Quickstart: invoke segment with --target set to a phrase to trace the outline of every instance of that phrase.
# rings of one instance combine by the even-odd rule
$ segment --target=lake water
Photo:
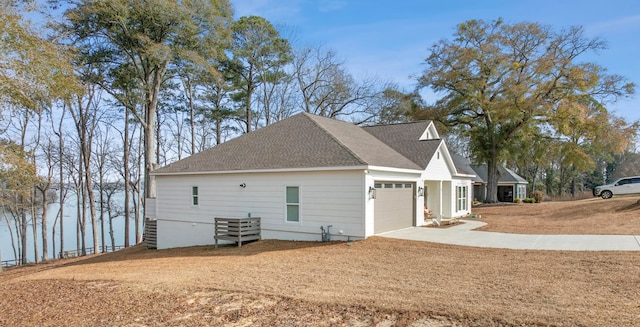
[[[64,214],[64,251],[77,250],[77,216],[76,201],[74,196],[70,196],[65,203]],[[0,211],[0,254],[3,261],[16,259],[13,251],[10,232],[4,217]],[[47,221],[47,230],[49,259],[54,258],[53,251],[53,225],[59,210],[59,203],[54,203],[49,206]],[[124,245],[124,233],[125,217],[116,217],[112,221],[114,231],[115,245],[120,246]],[[31,225],[27,230],[27,253],[29,262],[34,262],[33,233]],[[86,226],[86,240],[85,244],[87,248],[93,247],[93,238],[90,218],[88,215]],[[42,244],[41,225],[38,221],[37,229],[39,260],[42,258]],[[55,228],[55,233],[56,251],[60,253],[60,222],[58,221]],[[133,218],[130,221],[130,244],[134,245],[136,240],[135,229],[135,222]],[[111,247],[111,240],[109,234],[109,224],[108,219],[105,219],[105,244]],[[16,251],[19,251],[17,245],[20,241],[15,237],[15,228],[11,217],[8,218],[12,225],[11,228],[16,245]],[[101,238],[100,222],[98,219],[98,237]],[[102,240],[98,244],[103,245]]]

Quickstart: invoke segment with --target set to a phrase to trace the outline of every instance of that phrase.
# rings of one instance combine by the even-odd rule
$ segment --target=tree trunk
[[[537,178],[539,169],[539,167],[537,164],[536,167],[534,171],[533,177],[532,178],[531,183],[528,187],[528,194],[531,194],[533,191],[534,190]]]
[[[59,190],[59,201],[60,209],[59,207],[60,221],[60,253],[59,258],[61,258],[64,251],[64,200],[64,193],[65,187],[63,179],[64,175],[63,163],[64,147],[64,140],[63,138],[62,127],[64,119],[64,115],[66,111],[66,108],[62,108],[65,109],[62,113],[58,127],[59,155],[59,183],[60,181]]]
[[[217,145],[221,144],[221,139],[222,133],[221,129],[222,125],[222,119],[221,117],[217,117],[216,120],[216,143]]]
[[[31,210],[30,212],[32,224],[33,243],[34,249],[34,262],[37,263],[39,262],[39,253],[37,236],[38,234],[37,226],[36,211],[34,206],[36,201],[36,192],[34,187],[33,192],[30,193],[32,198],[31,201]]]
[[[27,256],[27,224],[28,224],[26,211],[22,210],[22,212],[20,216],[21,218],[20,230],[21,244],[22,248],[21,249],[21,263],[24,265],[28,263]],[[22,196],[20,196],[20,200],[22,200]]]
[[[11,226],[10,222],[6,214],[7,213],[3,211],[3,214],[6,222],[10,237],[11,241],[11,244],[14,256],[14,260],[18,258],[18,252],[16,248],[16,245],[12,227]]]
[[[115,238],[113,226],[112,219],[109,214],[109,232],[111,243],[112,252],[113,251],[115,251],[115,246],[116,246],[115,242]]]
[[[154,118],[149,118],[150,122],[144,127],[144,131],[145,137],[144,136],[145,154],[145,188],[144,186],[145,197],[151,198],[155,198],[156,194],[155,185],[155,176],[149,174],[154,170],[155,162],[155,142],[154,138],[155,128],[155,113],[153,116]]]
[[[111,249],[113,251],[115,251],[115,240],[113,226],[112,220],[116,215],[113,214],[112,209],[112,199],[114,192],[113,193],[109,192],[107,195],[106,207],[106,211],[109,224],[109,231],[108,231],[110,239]],[[105,243],[106,245],[106,242],[102,242]]]
[[[22,245],[21,220],[20,215],[11,215],[13,216],[13,220],[15,231],[15,240],[16,238],[18,242],[12,243],[14,253],[14,257],[16,261],[16,264],[19,264],[22,260]],[[15,245],[17,245],[17,249],[16,247]]]
[[[102,171],[100,174],[99,188],[100,192],[99,196],[100,200],[100,215],[101,239],[101,252],[104,253],[107,251],[107,247],[105,239],[104,213],[104,195],[103,197],[104,190],[103,192],[104,186]]]
[[[41,227],[42,241],[43,261],[49,261],[48,250],[48,242],[47,229],[48,201],[48,193],[47,195],[49,189],[48,185],[41,190],[42,194],[43,207],[42,208],[42,223]]]
[[[139,198],[140,193],[139,192],[137,197],[135,196],[132,197],[132,202],[134,210],[134,219],[136,227],[136,231],[135,230],[136,236],[136,243],[137,245],[138,237],[138,228],[137,226],[139,225],[138,221],[139,217],[140,196]]]
[[[487,162],[487,192],[486,203],[497,203],[498,201],[497,197],[498,191],[498,182],[499,178],[496,155],[492,155],[492,157]]]
[[[52,239],[52,249],[53,257],[51,258],[55,259],[58,257],[57,252],[56,242],[55,235],[56,234],[55,232],[59,218],[60,212],[58,211],[54,220],[52,228],[51,241]]]
[[[141,224],[141,214],[140,205],[144,205],[144,200],[142,197],[140,192],[138,192],[137,195],[138,200],[134,205],[134,210],[135,228],[136,244],[137,244],[142,241]],[[138,182],[139,184],[139,179],[138,178]],[[137,188],[138,190],[140,185]]]
[[[154,73],[149,76],[149,80],[147,82],[147,87],[145,109],[145,118],[146,122],[143,126],[145,135],[144,139],[145,153],[145,186],[144,191],[145,197],[152,198],[156,198],[156,188],[155,177],[150,174],[156,167],[155,155],[156,151],[155,147],[156,115],[158,100],[158,96],[160,92],[160,87],[162,83],[162,78],[165,67],[156,67],[154,69]]]
[[[196,153],[195,140],[195,110],[193,98],[193,93],[192,84],[188,77],[183,77],[183,83],[189,106],[190,125],[191,135],[191,153],[192,155]]]
[[[81,255],[86,255],[86,233],[85,235],[86,229],[86,197],[82,180],[80,177],[80,182],[78,190],[78,198],[79,196],[77,211],[78,209],[78,227],[79,231],[78,236],[78,241],[79,243],[77,249],[81,251]]]
[[[144,206],[146,202],[146,195],[141,192],[141,179],[140,170],[138,170],[138,175],[136,179],[136,185],[133,189],[135,194],[132,194],[131,201],[133,205],[133,210],[134,214],[135,224],[136,242],[142,239],[141,234],[141,225],[140,216],[141,210],[140,205],[142,205],[144,210]],[[139,148],[137,153],[141,153],[142,149]],[[139,138],[143,137],[139,134]],[[138,142],[139,145],[142,142]]]
[[[89,207],[91,217],[91,221],[93,241],[93,249],[94,253],[98,252],[100,247],[99,244],[99,236],[98,232],[97,219],[98,219],[95,201],[95,194],[93,188],[92,178],[91,163],[91,147],[90,143],[85,143],[83,147],[82,153],[84,162],[84,168],[87,197],[88,197]],[[92,142],[91,137],[87,137],[86,142]]]
[[[124,240],[124,246],[129,248],[129,232],[130,210],[129,203],[130,205],[130,176],[129,165],[130,153],[129,130],[129,111],[125,109],[125,121],[123,142],[124,142],[123,160],[124,166],[124,197],[124,217],[125,221]],[[113,240],[113,233],[112,238]]]
[[[246,113],[247,123],[246,125],[247,133],[251,133],[252,110],[251,105],[251,100],[254,86],[253,85],[253,69],[251,66],[249,69],[249,74],[247,80],[247,90],[245,106],[246,106]]]

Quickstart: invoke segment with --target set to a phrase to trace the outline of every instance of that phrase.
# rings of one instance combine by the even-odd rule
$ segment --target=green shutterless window
[[[299,207],[299,187],[295,186],[287,186],[286,189],[286,221],[291,222],[300,222]]]

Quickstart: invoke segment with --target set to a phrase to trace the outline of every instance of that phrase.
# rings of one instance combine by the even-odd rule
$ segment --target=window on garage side
[[[468,194],[467,187],[465,186],[458,186],[456,187],[457,199],[457,205],[456,207],[457,211],[461,211],[468,210],[468,203],[467,199],[468,197],[467,192]]]
[[[198,191],[199,193],[198,186],[192,186],[192,204],[193,206],[197,206],[199,203],[199,196]]]
[[[286,203],[286,222],[300,222],[300,211],[299,190],[299,186],[287,186],[286,189],[285,201]]]

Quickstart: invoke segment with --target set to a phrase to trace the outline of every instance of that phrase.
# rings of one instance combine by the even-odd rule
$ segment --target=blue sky
[[[583,26],[587,37],[599,37],[607,42],[609,49],[582,59],[597,63],[608,69],[609,73],[622,75],[640,86],[640,0],[581,1],[545,0],[530,1],[508,0],[402,0],[388,1],[366,0],[232,0],[237,16],[257,15],[265,18],[278,27],[295,30],[302,45],[324,46],[328,50],[334,50],[340,58],[344,60],[348,71],[356,77],[375,76],[383,80],[394,82],[407,90],[414,89],[416,76],[424,69],[423,61],[431,45],[442,38],[450,38],[454,32],[456,24],[471,19],[494,20],[501,17],[507,23],[530,21],[550,25],[556,30],[576,25]],[[609,106],[612,111],[628,120],[640,120],[640,93]],[[428,102],[434,101],[429,94],[424,94]]]

